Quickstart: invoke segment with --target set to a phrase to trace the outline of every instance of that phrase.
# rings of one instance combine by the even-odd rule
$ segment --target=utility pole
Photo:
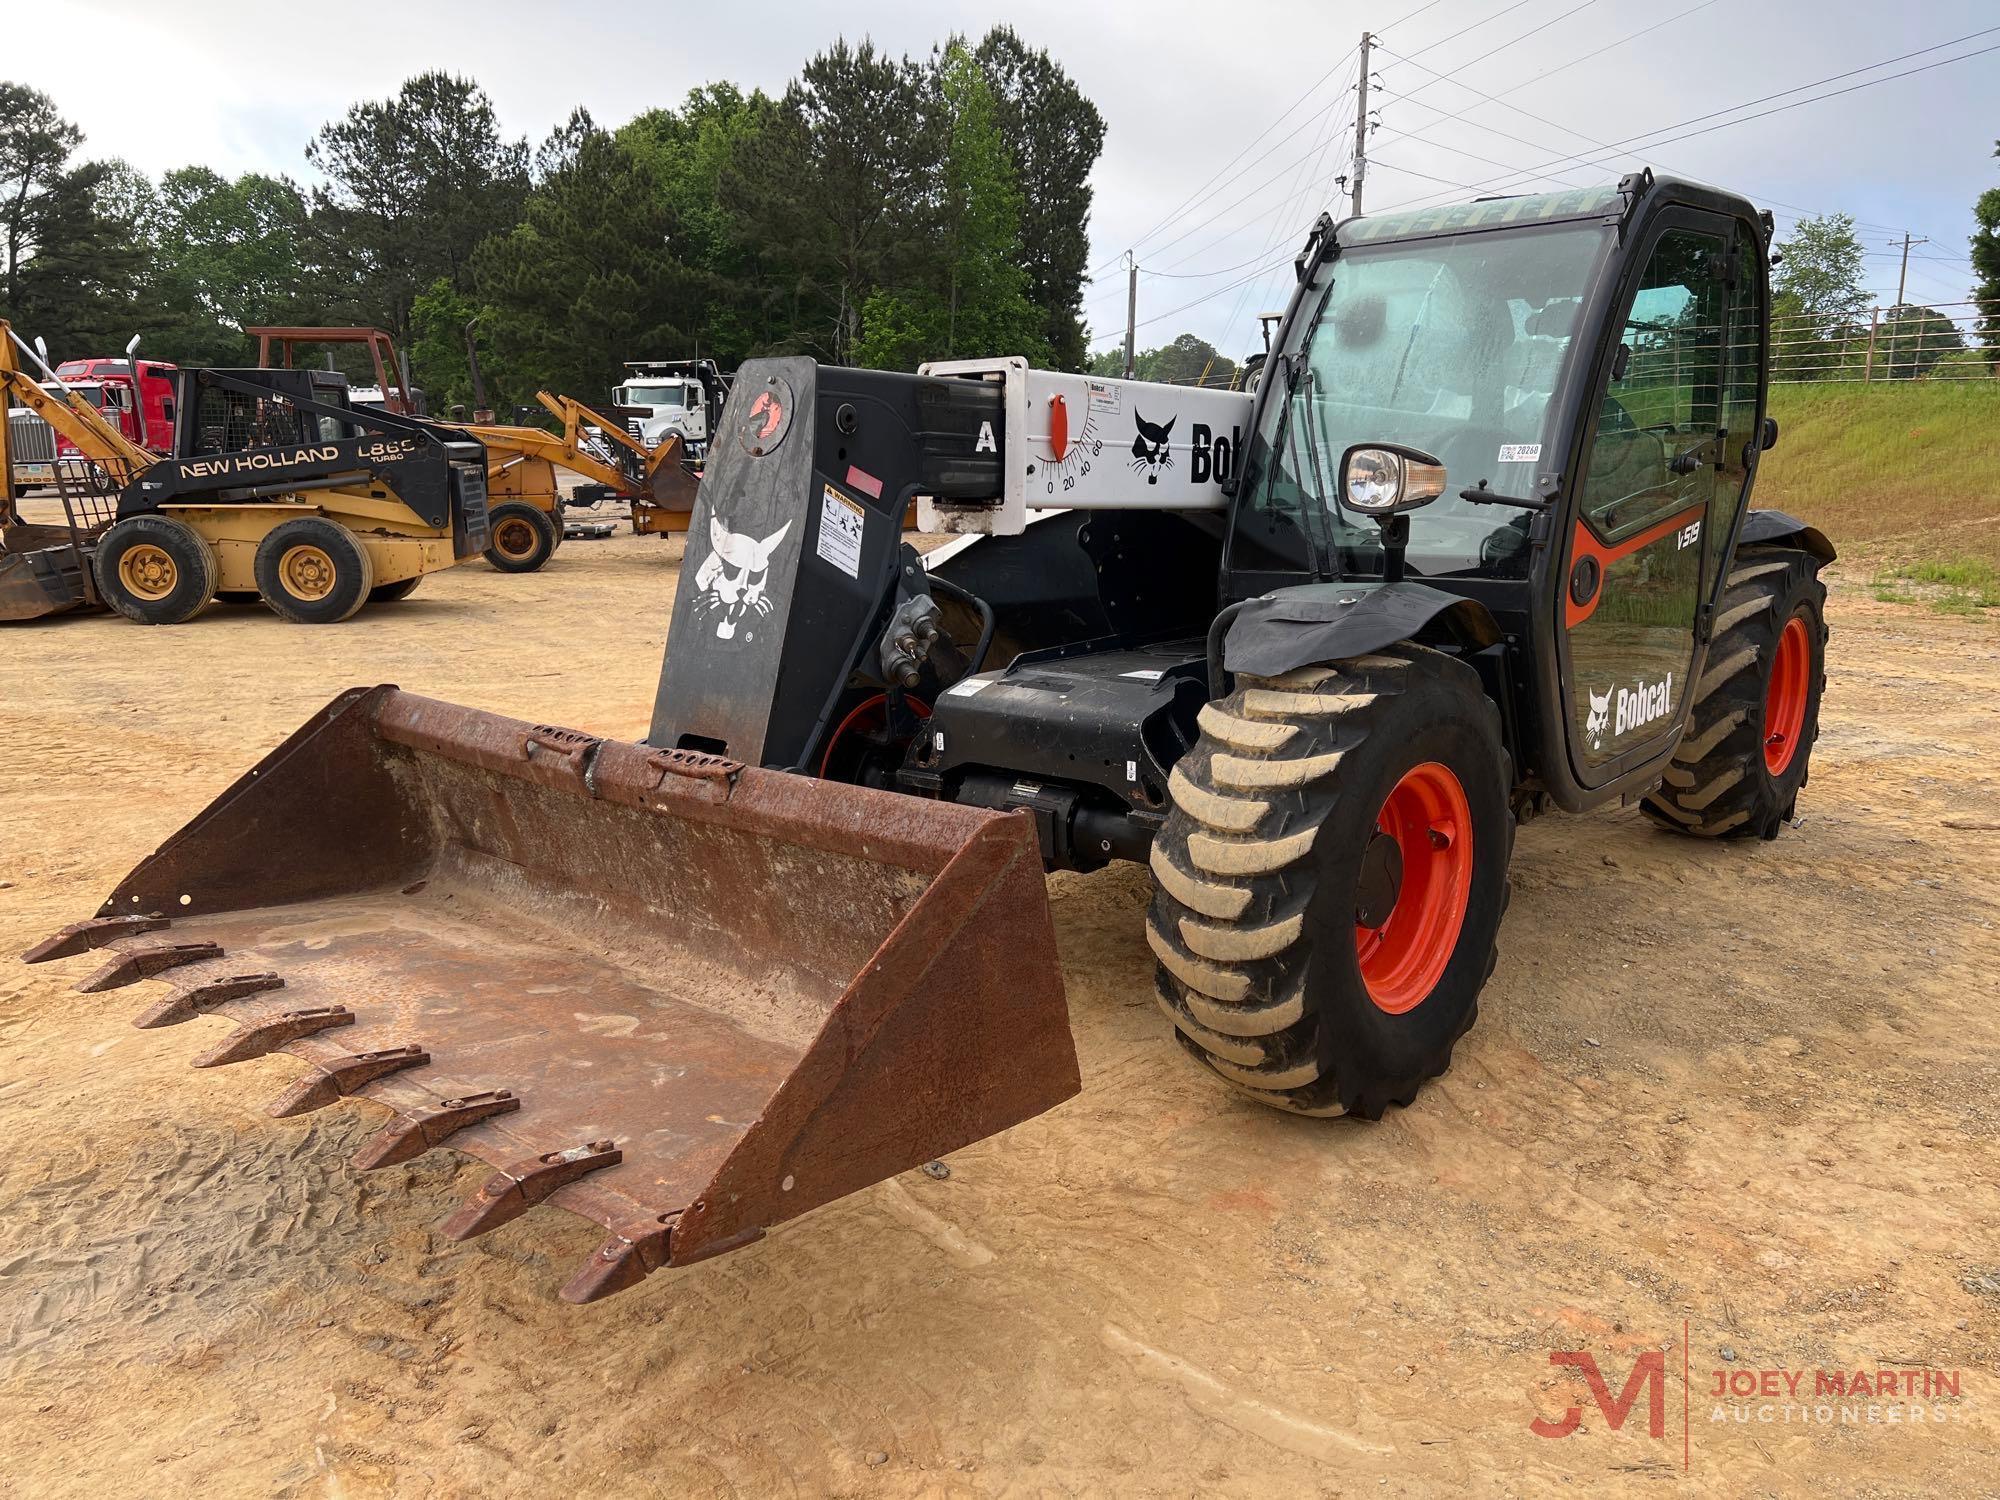
[[[1134,378],[1135,360],[1136,304],[1139,269],[1134,256],[1130,250],[1125,253],[1128,269],[1128,294],[1127,323],[1124,345],[1124,378],[1128,380]]]
[[[1364,29],[1360,39],[1354,157],[1351,191],[1351,216],[1360,217],[1363,211],[1363,190],[1367,161],[1367,133],[1369,104],[1371,34]]]
[[[1900,307],[1904,305],[1909,253],[1913,244],[1929,243],[1927,238],[1913,238],[1910,232],[1906,230],[1902,240],[1902,256],[1896,305]]]

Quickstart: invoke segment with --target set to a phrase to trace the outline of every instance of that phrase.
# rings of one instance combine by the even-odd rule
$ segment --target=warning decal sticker
[[[824,486],[816,552],[820,558],[838,568],[851,578],[859,577],[866,512],[860,504],[847,498],[830,483]]]

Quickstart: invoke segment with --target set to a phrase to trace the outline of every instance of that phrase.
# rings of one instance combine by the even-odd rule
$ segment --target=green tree
[[[69,158],[83,145],[81,129],[61,118],[49,96],[22,84],[0,81],[0,234],[4,234],[4,264],[0,264],[0,289],[9,308],[22,306],[22,275],[54,209],[52,200],[67,178]]]
[[[1912,379],[1924,377],[1947,356],[1965,348],[1964,336],[1950,318],[1925,305],[1900,304],[1885,311],[1877,338],[1875,365],[1887,379]]]
[[[83,132],[60,116],[48,96],[22,85],[0,82],[0,302],[27,333],[43,336],[58,359],[110,351],[139,329],[139,309],[132,293],[143,257],[138,216],[143,211],[143,179],[121,162],[71,160],[83,144]]]
[[[341,312],[351,320],[382,325],[407,344],[415,298],[442,276],[462,291],[471,289],[472,256],[481,242],[517,223],[528,184],[526,142],[503,139],[490,99],[475,82],[434,70],[406,81],[393,99],[355,104],[343,119],[324,125],[305,149],[308,161],[329,178],[329,186],[316,193],[313,227]]]
[[[531,398],[540,387],[600,402],[621,373],[622,360],[681,350],[690,344],[688,277],[668,247],[668,216],[656,182],[644,159],[577,110],[544,147],[540,158],[547,168],[525,201],[521,222],[478,247],[472,267],[477,299],[494,311],[482,323],[482,347],[492,349],[482,366],[496,410]],[[434,290],[426,308],[425,345],[441,352],[464,304],[447,304]]]
[[[1974,215],[1979,226],[1971,238],[1971,259],[1977,282],[1972,295],[1979,305],[1978,329],[1989,365],[2000,372],[2000,186],[1983,191],[1975,202]],[[2000,159],[2000,141],[1996,141],[1994,156]]]
[[[159,324],[158,336],[148,335],[149,346],[159,357],[190,364],[236,364],[252,358],[255,351],[240,330],[261,324],[316,321],[320,311],[311,288],[321,279],[310,259],[309,208],[303,191],[289,179],[251,173],[231,181],[206,167],[192,166],[165,173],[152,202],[151,263],[142,296]]]
[[[940,148],[931,135],[938,120],[924,71],[907,58],[892,59],[864,41],[858,48],[841,41],[809,61],[778,103],[756,111],[755,121],[734,140],[718,180],[720,202],[737,220],[737,237],[749,256],[748,279],[760,290],[750,310],[760,350],[806,352],[833,363],[849,363],[862,330],[862,309],[871,295],[894,280],[898,267],[924,252],[920,241],[933,205]]]
[[[1773,275],[1773,373],[1805,379],[1834,379],[1860,360],[1865,344],[1856,342],[1865,329],[1869,304],[1864,282],[1865,257],[1850,215],[1838,214],[1800,219],[1791,237],[1776,246],[1781,257]]]
[[[413,336],[408,351],[413,383],[424,392],[430,412],[445,415],[453,405],[464,405],[469,413],[474,403],[466,341],[469,324],[476,336],[481,333],[482,305],[455,288],[449,279],[440,277],[415,299],[412,311]],[[487,360],[482,354],[481,369],[489,402],[494,400],[492,376],[487,372]],[[482,347],[491,340],[481,340]]]
[[[739,144],[753,134],[773,104],[761,91],[747,95],[725,81],[693,89],[678,110],[654,109],[643,112],[616,132],[618,140],[648,166],[667,214],[669,248],[685,270],[699,307],[691,319],[696,333],[689,357],[713,356],[730,365],[742,360],[760,341],[751,281],[752,260],[738,235],[738,218],[720,201],[719,180]]]
[[[1200,384],[1213,388],[1229,388],[1238,375],[1238,367],[1233,360],[1223,355],[1209,342],[1191,333],[1184,333],[1166,345],[1136,353],[1134,359],[1134,379],[1179,384]],[[1091,357],[1088,367],[1090,373],[1111,378],[1123,377],[1123,348],[1114,347]]]
[[[1009,26],[992,27],[973,53],[986,75],[996,103],[996,126],[1010,150],[1021,198],[1020,231],[1027,297],[1043,312],[1042,337],[1055,369],[1081,370],[1087,358],[1087,341],[1081,311],[1089,249],[1088,224],[1092,203],[1090,175],[1102,150],[1105,128],[1102,116],[1045,50],[1029,48]]]
[[[1010,154],[997,127],[995,97],[976,61],[955,43],[936,60],[936,104],[945,114],[936,137],[943,142],[922,256],[905,261],[899,284],[873,293],[863,306],[863,333],[852,349],[856,363],[904,370],[929,359],[986,354],[1022,354],[1038,364],[1049,361],[1043,313],[1028,298],[1020,234],[1021,202]]]

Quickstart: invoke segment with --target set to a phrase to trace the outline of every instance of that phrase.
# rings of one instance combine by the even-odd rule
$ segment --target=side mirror
[[[1611,380],[1616,383],[1625,379],[1631,362],[1632,350],[1630,345],[1621,343],[1615,353],[1611,371]]]
[[[1384,517],[1419,508],[1445,492],[1447,481],[1446,468],[1438,458],[1413,448],[1387,444],[1363,444],[1348,448],[1341,461],[1339,498],[1348,506],[1371,516]]]
[[[1761,449],[1767,451],[1772,449],[1777,445],[1779,434],[1779,425],[1775,418],[1767,416],[1764,420],[1761,436]]]

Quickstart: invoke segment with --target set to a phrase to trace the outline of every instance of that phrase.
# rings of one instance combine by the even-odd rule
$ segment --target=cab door
[[[1722,399],[1734,227],[1726,217],[1673,209],[1654,221],[1628,280],[1611,332],[1577,481],[1559,604],[1570,759],[1580,784],[1598,786],[1665,751],[1677,729],[1689,689],[1708,568],[1704,544],[1725,456]]]

